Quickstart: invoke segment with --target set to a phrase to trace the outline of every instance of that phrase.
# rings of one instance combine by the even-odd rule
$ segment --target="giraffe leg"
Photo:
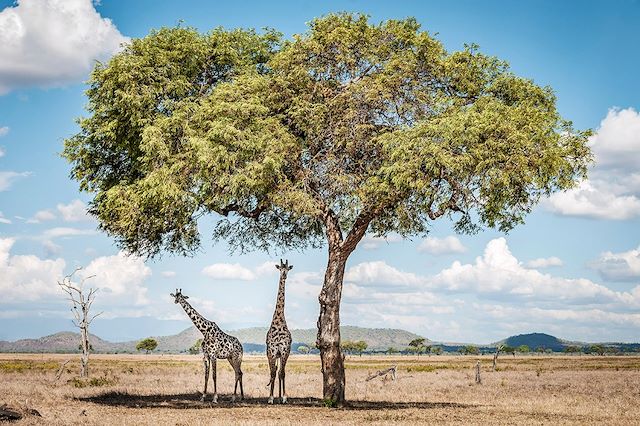
[[[211,361],[212,376],[214,389],[213,402],[216,403],[218,402],[217,387],[217,359],[215,356]]]
[[[242,379],[243,374],[241,370],[241,358],[230,358],[229,361],[235,373],[235,380],[234,393],[231,402],[235,402],[237,393],[238,384],[240,384],[241,396],[241,400],[245,397],[243,396]]]
[[[203,358],[204,368],[204,390],[200,401],[204,401],[206,397],[207,391],[208,380],[209,372],[210,358],[205,354]]]
[[[289,354],[289,353],[290,352],[286,351],[281,355],[280,360],[280,371],[279,378],[282,384],[282,390],[283,396],[281,397],[281,401],[284,405],[287,401],[287,396],[285,386],[285,369]]]
[[[281,400],[282,398],[282,376],[280,373],[278,376],[279,392],[278,396]],[[282,371],[282,359],[280,356],[280,364],[279,368],[281,374]]]
[[[273,404],[274,395],[274,386],[277,372],[276,357],[272,355],[268,350],[267,355],[270,371],[270,380],[269,384],[270,388],[270,396],[267,404]]]

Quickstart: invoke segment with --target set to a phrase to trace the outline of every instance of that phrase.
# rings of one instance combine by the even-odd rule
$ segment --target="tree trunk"
[[[342,254],[339,249],[329,247],[329,258],[323,287],[319,297],[320,309],[318,324],[317,344],[320,352],[323,380],[323,397],[327,404],[334,406],[342,406],[345,401],[345,382],[344,359],[340,346],[340,320],[339,315],[341,294],[347,256]]]
[[[88,333],[88,328],[86,324],[83,324],[81,328],[81,347],[82,351],[81,362],[81,377],[88,377],[89,373],[88,368],[89,348]]]

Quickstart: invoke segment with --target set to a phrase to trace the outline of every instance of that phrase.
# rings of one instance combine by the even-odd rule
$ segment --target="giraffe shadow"
[[[248,397],[241,401],[232,403],[230,395],[219,394],[218,403],[213,403],[210,395],[205,402],[200,401],[201,393],[163,394],[142,395],[125,392],[112,391],[92,396],[74,398],[77,400],[101,405],[132,408],[195,409],[218,408],[229,408],[227,409],[255,406],[274,407],[266,403],[266,398],[256,398]],[[478,407],[478,405],[447,402],[402,402],[353,400],[340,409],[349,410],[396,410],[417,408],[422,409],[435,409],[450,408],[457,409]],[[324,407],[323,399],[308,397],[297,398],[291,397],[287,400],[287,405],[297,407]]]

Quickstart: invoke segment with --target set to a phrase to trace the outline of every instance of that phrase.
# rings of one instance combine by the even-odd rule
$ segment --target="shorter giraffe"
[[[276,374],[278,369],[276,363],[280,359],[279,378],[279,397],[282,403],[286,403],[287,399],[285,387],[285,367],[290,353],[292,340],[290,331],[287,326],[284,312],[285,296],[285,283],[288,272],[294,267],[289,265],[287,260],[284,264],[280,259],[280,265],[275,265],[280,272],[279,286],[276,305],[271,325],[266,337],[266,350],[270,371],[270,395],[268,403],[272,405],[274,398],[274,386]]]
[[[198,313],[186,300],[189,298],[181,293],[181,289],[177,289],[175,294],[169,294],[175,298],[175,303],[181,305],[196,327],[203,334],[202,347],[205,372],[204,389],[201,400],[204,401],[206,397],[209,372],[211,367],[214,389],[213,402],[217,403],[218,398],[217,393],[217,374],[216,365],[217,359],[227,359],[234,370],[235,374],[235,384],[234,393],[231,401],[234,402],[236,398],[238,383],[240,386],[241,399],[244,399],[241,366],[243,354],[243,349],[241,344],[238,339],[225,333],[213,322],[208,320]]]

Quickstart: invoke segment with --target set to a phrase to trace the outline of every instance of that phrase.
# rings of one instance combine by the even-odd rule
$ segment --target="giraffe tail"
[[[281,358],[279,357],[277,358],[276,359],[276,370],[277,372],[280,367],[281,363]],[[272,377],[269,382],[266,386],[266,388],[269,388],[275,380],[276,375]]]

